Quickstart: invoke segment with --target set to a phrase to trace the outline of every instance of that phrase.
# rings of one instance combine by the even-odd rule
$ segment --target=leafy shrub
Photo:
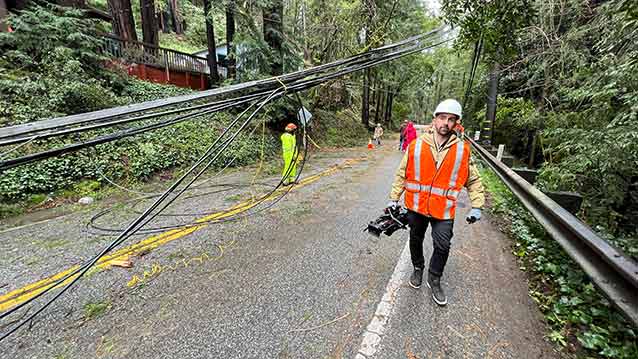
[[[3,126],[23,123],[42,118],[89,111],[117,105],[122,103],[105,83],[107,71],[101,68],[102,57],[96,53],[100,40],[94,33],[94,23],[84,17],[82,11],[62,8],[53,5],[41,6],[35,5],[21,12],[19,16],[11,16],[10,21],[15,29],[14,33],[0,33],[0,75],[0,110]]]
[[[188,93],[192,90],[140,81],[101,67],[101,59],[95,52],[99,39],[92,35],[92,23],[84,19],[79,11],[36,6],[11,19],[17,32],[0,34],[0,48],[3,52],[0,58],[0,126],[19,124],[50,117],[61,116]],[[159,171],[188,165],[198,159],[229,122],[229,115],[217,114],[194,119],[161,129],[5,171],[0,178],[0,199],[7,204],[0,211],[5,214],[16,214],[21,209],[8,203],[46,194],[69,193],[80,195],[91,194],[98,190],[105,177],[113,180],[130,182],[147,179]],[[236,156],[235,165],[251,163],[259,157],[262,145],[255,145],[249,136],[240,136],[231,147],[213,166],[220,167]],[[63,138],[35,141],[13,154],[17,155],[45,150],[110,132],[105,129]],[[272,154],[278,142],[267,132],[264,143],[266,154]]]
[[[490,170],[481,169],[482,178],[492,201],[491,211],[507,220],[509,232],[514,240],[513,254],[523,261],[525,270],[529,271],[533,276],[530,282],[530,295],[544,314],[551,331],[547,337],[561,346],[589,357],[591,355],[614,358],[634,358],[638,356],[638,337],[633,327],[622,315],[595,287],[582,270],[544,230],[540,224],[526,211],[513,195]]]
[[[100,72],[100,63],[103,58],[97,54],[97,49],[101,41],[95,34],[95,22],[85,17],[81,10],[59,7],[55,5],[48,4],[44,6],[34,5],[22,11],[19,16],[11,16],[10,21],[15,31],[11,33],[0,33],[0,48],[3,52],[1,63],[3,68],[15,70],[39,72],[41,65],[45,64],[55,49],[63,49],[68,53],[67,57],[78,59],[87,71],[94,73]]]
[[[315,109],[313,120],[314,123],[312,131],[318,135],[316,139],[329,146],[352,146],[364,144],[370,135],[368,130],[360,121],[358,116],[350,109],[346,109],[335,113],[331,111],[327,111]]]
[[[125,85],[118,94],[118,96],[123,97],[127,103],[134,103],[155,100],[162,98],[176,96],[192,92],[190,90],[171,85],[160,85],[155,83],[143,81],[133,78],[128,78]]]

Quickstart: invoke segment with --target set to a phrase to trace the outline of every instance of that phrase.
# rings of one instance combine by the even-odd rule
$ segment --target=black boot
[[[409,285],[414,288],[417,289],[421,287],[423,274],[423,269],[421,268],[415,268],[413,273],[410,279],[409,280]]]
[[[440,284],[440,277],[436,276],[431,273],[428,273],[428,277],[426,282],[427,286],[431,289],[434,302],[440,306],[445,306],[447,303],[447,298]]]

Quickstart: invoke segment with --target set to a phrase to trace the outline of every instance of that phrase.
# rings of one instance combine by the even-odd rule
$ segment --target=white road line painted
[[[388,283],[387,283],[385,292],[381,300],[377,306],[374,316],[364,331],[359,351],[355,359],[365,359],[372,358],[378,349],[384,334],[385,328],[388,323],[398,298],[399,291],[402,281],[406,273],[410,272],[411,266],[409,251],[409,242],[407,240],[393,273]]]

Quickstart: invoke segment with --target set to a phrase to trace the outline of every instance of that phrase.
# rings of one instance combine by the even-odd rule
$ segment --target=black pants
[[[429,223],[432,227],[433,251],[429,265],[429,272],[438,277],[442,276],[449,254],[453,232],[453,226],[454,220],[441,220],[425,216],[413,211],[408,211],[408,221],[410,229],[410,236],[409,243],[412,262],[415,268],[425,268],[425,261],[423,253],[423,244],[425,233]]]

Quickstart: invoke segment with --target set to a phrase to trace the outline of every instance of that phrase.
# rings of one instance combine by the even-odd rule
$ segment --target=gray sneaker
[[[447,298],[440,284],[440,277],[435,276],[428,272],[428,277],[426,282],[427,286],[431,289],[433,301],[440,306],[445,306],[447,303]]]
[[[415,268],[413,273],[409,280],[409,285],[414,288],[417,289],[421,287],[423,274],[423,269],[421,268]]]

